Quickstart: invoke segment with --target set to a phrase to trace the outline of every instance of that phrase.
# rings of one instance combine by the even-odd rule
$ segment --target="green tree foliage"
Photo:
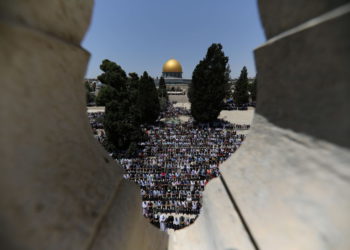
[[[244,66],[238,79],[234,87],[233,99],[236,105],[239,106],[240,106],[249,102],[248,85],[248,75],[247,68]]]
[[[84,86],[85,84],[86,94],[86,100],[87,104],[95,102],[95,95],[92,93],[90,93],[94,90],[93,89],[90,85],[88,81],[85,81]]]
[[[252,99],[252,101],[256,102],[254,101],[256,101],[257,91],[257,78],[255,78],[253,82],[254,83],[249,84],[249,87],[250,95]]]
[[[105,85],[101,88],[95,104],[105,106],[104,128],[107,136],[107,143],[105,146],[111,151],[126,151],[130,154],[136,150],[135,146],[139,141],[143,139],[143,133],[140,127],[140,123],[139,114],[136,110],[135,105],[138,93],[137,84],[138,78],[137,74],[130,74],[129,79],[124,70],[116,63],[108,60],[104,60],[99,68],[104,72],[97,78]],[[133,144],[132,148],[129,147]]]
[[[134,120],[135,124],[140,125],[141,123],[141,116],[139,108],[138,110],[137,102],[139,94],[139,90],[140,80],[139,76],[135,73],[129,73],[129,75],[127,83],[128,98],[130,102],[130,112],[133,113],[134,117]]]
[[[114,62],[105,59],[100,66],[100,68],[103,72],[98,78],[99,81],[104,84],[99,93],[96,99],[96,104],[99,106],[104,106],[113,100],[122,100],[127,97],[127,91],[126,86],[127,80],[127,76],[125,72],[119,65]]]
[[[98,80],[102,83],[110,86],[114,88],[118,91],[124,91],[126,87],[127,77],[127,76],[124,70],[119,65],[114,62],[105,59],[100,66],[100,68],[103,72],[99,77],[98,75]]]
[[[94,91],[95,93],[96,89],[96,82],[93,82],[92,87],[91,85],[92,91]]]
[[[105,105],[104,127],[107,137],[107,141],[104,146],[110,151],[119,152],[123,152],[130,156],[137,150],[137,143],[145,139],[146,135],[142,131],[140,125],[144,123],[152,123],[158,118],[160,110],[158,95],[153,79],[145,72],[141,78],[135,73],[130,73],[128,77],[124,70],[114,62],[108,60],[104,60],[100,67],[103,72],[98,78],[104,85],[100,91],[96,101],[97,105]]]
[[[112,100],[116,100],[117,98],[118,93],[117,92],[114,88],[108,85],[104,85],[100,90],[96,98],[96,105],[99,106],[106,106],[107,104],[108,103],[112,101]]]
[[[106,104],[106,108],[104,122],[104,128],[108,139],[108,143],[113,145],[108,145],[109,148],[115,150],[119,151],[123,151],[127,150],[129,154],[133,154],[136,149],[135,145],[145,137],[140,127],[136,117],[132,110],[133,105],[129,102],[130,101],[126,99],[122,101],[118,101],[114,100]]]
[[[153,79],[149,76],[147,72],[144,72],[140,79],[139,86],[139,92],[137,100],[137,109],[140,113],[140,120],[142,124],[150,123],[154,123],[158,117],[160,113],[160,105],[158,97],[158,93]]]
[[[137,73],[129,73],[129,77],[127,83],[127,90],[129,95],[129,99],[134,103],[136,103],[138,95],[139,89],[139,81],[140,79]]]
[[[229,96],[230,92],[229,79],[230,70],[228,64],[228,59],[222,50],[222,44],[212,44],[208,49],[207,53],[204,59],[199,62],[194,71],[192,77],[192,82],[189,87],[188,96],[191,103],[191,114],[197,122],[211,122],[216,120],[222,109],[223,105],[223,101],[225,97]]]
[[[92,90],[92,88],[88,81],[85,81],[84,84],[85,88],[87,92],[91,92]]]
[[[169,100],[167,92],[166,85],[165,81],[163,77],[161,77],[159,82],[158,93],[160,105],[161,110],[164,111],[165,111],[168,105],[168,100]]]
[[[161,77],[159,83],[158,94],[160,98],[164,98],[168,99],[167,88],[166,90],[166,85],[165,81],[163,77]]]

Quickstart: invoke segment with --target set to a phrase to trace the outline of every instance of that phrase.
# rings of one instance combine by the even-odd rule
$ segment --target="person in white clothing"
[[[143,201],[142,204],[143,211],[143,215],[146,215],[148,213],[147,209],[148,205],[148,201]]]
[[[167,228],[166,227],[166,222],[167,216],[165,214],[161,214],[159,218],[160,223],[160,227],[161,231],[162,231],[166,232]]]

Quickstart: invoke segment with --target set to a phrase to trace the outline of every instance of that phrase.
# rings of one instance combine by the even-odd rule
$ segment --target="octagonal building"
[[[162,71],[162,76],[164,79],[169,89],[174,88],[172,87],[179,88],[180,88],[184,90],[187,90],[188,86],[191,82],[191,79],[184,79],[183,76],[183,69],[181,63],[177,60],[172,58],[167,61],[163,64]],[[158,86],[159,80],[158,76],[155,80],[156,85]]]
[[[162,76],[165,78],[182,78],[182,73],[183,73],[181,64],[180,63],[180,62],[175,59],[170,59],[163,65]]]

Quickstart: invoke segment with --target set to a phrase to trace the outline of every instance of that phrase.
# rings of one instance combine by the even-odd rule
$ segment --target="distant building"
[[[95,95],[96,96],[97,96],[99,92],[103,85],[98,79],[92,78],[86,78],[85,81],[88,82],[93,89],[93,91]]]
[[[174,59],[170,59],[163,65],[163,69],[162,76],[166,79],[182,79],[182,73],[183,73],[181,64],[176,60]]]
[[[171,59],[164,63],[162,70],[162,76],[164,79],[167,86],[169,96],[173,94],[177,95],[181,93],[181,94],[185,95],[188,89],[189,84],[191,83],[191,79],[185,79],[182,77],[183,71],[182,67],[180,63],[180,62],[175,59]],[[155,82],[158,87],[160,78],[159,80],[158,76],[155,80]]]
[[[180,62],[175,59],[170,59],[163,65],[162,72],[162,77],[164,78],[167,85],[188,85],[191,83],[191,79],[186,79],[182,77],[183,71]],[[157,86],[159,82],[159,80],[158,76],[155,80],[156,84]]]

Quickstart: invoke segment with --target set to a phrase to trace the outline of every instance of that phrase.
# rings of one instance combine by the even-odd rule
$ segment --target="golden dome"
[[[167,61],[163,66],[163,72],[172,73],[182,73],[182,67],[180,63],[176,60],[175,59],[171,59]]]

